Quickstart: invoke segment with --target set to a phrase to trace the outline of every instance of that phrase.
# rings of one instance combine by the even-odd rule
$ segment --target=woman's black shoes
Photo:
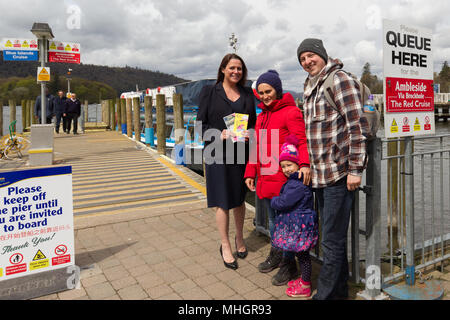
[[[235,270],[238,268],[238,265],[236,260],[232,261],[234,262],[228,263],[226,262],[223,257],[222,250],[222,244],[220,247],[220,254],[224,263],[225,267]]]
[[[236,240],[236,236],[235,238],[235,243],[236,247],[237,257],[241,259],[245,259],[247,257],[248,253],[247,247],[246,250],[243,252],[239,252],[237,247]]]

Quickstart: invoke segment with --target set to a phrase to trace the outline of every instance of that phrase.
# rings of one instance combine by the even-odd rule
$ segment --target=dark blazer
[[[227,129],[223,118],[235,112],[233,111],[224,89],[222,83],[214,84],[203,87],[200,96],[200,102],[196,120],[196,131],[200,132],[199,123],[201,120],[201,126],[202,138],[207,129],[216,129],[220,131]],[[242,113],[249,115],[249,119],[247,129],[254,129],[256,122],[256,112],[254,95],[250,87],[248,88],[239,86],[239,90],[244,101],[244,110]],[[233,152],[227,149],[227,141],[223,140],[223,149],[224,153],[221,157],[217,152],[220,150],[216,150],[210,155],[215,158],[219,157],[224,159],[224,161],[229,161],[228,157],[237,163],[238,155],[238,146],[239,142],[233,144],[234,150]],[[246,141],[245,146],[245,161],[247,162],[249,154],[249,145]],[[208,140],[204,140],[205,148],[215,140],[212,137],[210,142],[208,137]],[[204,157],[207,157],[208,153],[204,153]]]
[[[66,103],[67,98],[63,96],[61,99],[59,96],[55,96],[54,101],[55,113],[58,114],[62,114],[64,111],[65,101]]]
[[[202,135],[207,129],[214,128],[221,131],[227,128],[223,119],[224,117],[233,113],[234,112],[227,97],[224,89],[222,83],[217,83],[219,84],[204,86],[202,89],[200,95],[200,102],[198,111],[196,121],[202,121]],[[240,97],[244,99],[244,113],[249,115],[248,129],[254,128],[256,123],[256,110],[254,100],[254,96],[251,88],[238,86],[242,96]]]
[[[66,99],[66,101],[64,107],[64,113],[75,113],[79,117],[81,113],[81,102],[77,99],[74,100],[76,101],[72,101],[71,99]]]

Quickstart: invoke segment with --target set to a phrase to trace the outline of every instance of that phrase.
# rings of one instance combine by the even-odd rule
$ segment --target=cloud
[[[215,78],[221,58],[231,50],[227,40],[234,31],[239,41],[238,54],[243,57],[249,70],[249,76],[254,79],[269,68],[278,68],[285,89],[301,90],[306,74],[297,62],[296,51],[298,44],[307,37],[317,37],[322,39],[329,55],[343,60],[346,69],[359,76],[365,62],[370,62],[373,72],[382,72],[382,19],[388,19],[433,29],[435,71],[440,71],[443,60],[449,60],[450,36],[450,2],[446,0],[427,1],[423,0],[348,0],[344,3],[329,0],[312,3],[304,1],[280,0],[98,0],[50,0],[42,1],[28,0],[0,1],[0,10],[3,14],[0,23],[1,37],[13,36],[32,39],[30,30],[33,22],[48,22],[57,40],[81,43],[83,63],[117,66],[133,66],[170,73],[188,79]],[[67,29],[67,7],[77,5],[81,11],[81,29]]]

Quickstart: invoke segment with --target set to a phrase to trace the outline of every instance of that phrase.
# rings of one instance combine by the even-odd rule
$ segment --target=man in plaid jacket
[[[334,88],[331,92],[338,110],[328,104],[324,95],[323,83],[329,74],[336,69],[341,69],[343,65],[341,61],[329,58],[321,40],[317,39],[305,39],[297,49],[297,56],[302,67],[309,75],[305,82],[303,106],[307,140],[312,173],[312,185],[315,189],[319,205],[319,214],[321,221],[323,263],[318,280],[317,294],[312,297],[317,300],[334,299],[344,299],[348,297],[348,285],[347,234],[351,209],[354,197],[354,192],[361,185],[361,177],[367,163],[366,140],[362,133],[362,126],[366,126],[367,122],[361,122],[362,104],[360,91],[357,83],[346,72],[337,72],[334,77]]]

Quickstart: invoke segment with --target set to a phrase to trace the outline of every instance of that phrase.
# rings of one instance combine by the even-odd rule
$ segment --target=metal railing
[[[351,218],[348,240],[351,265],[351,280],[356,283],[365,282],[365,296],[374,299],[380,295],[382,288],[390,283],[403,277],[415,277],[409,271],[421,273],[425,267],[440,264],[443,271],[444,261],[450,259],[450,134],[410,138],[410,144],[414,144],[415,152],[405,154],[403,145],[407,139],[386,139],[376,138],[368,143],[369,164],[363,176],[361,192],[356,193]],[[256,210],[255,225],[258,232],[268,235],[268,218],[262,201],[255,196]],[[322,261],[319,244],[311,253],[318,261]],[[393,155],[388,152],[391,144],[397,144],[397,153]],[[408,157],[412,159],[409,168],[405,162]],[[365,225],[365,230],[361,230],[360,224],[361,220]],[[365,270],[365,274],[360,275],[360,270]]]
[[[384,285],[403,277],[414,277],[414,274],[408,274],[408,253],[416,271],[431,266],[435,267],[440,263],[442,272],[444,267],[444,261],[450,258],[450,147],[450,134],[442,135],[418,137],[414,139],[414,151],[411,155],[413,165],[412,172],[413,188],[411,192],[404,192],[408,189],[404,171],[408,153],[404,155],[384,155],[382,160],[388,160],[389,177],[398,181],[398,189],[393,191],[388,184],[390,192],[386,207],[386,211],[391,222],[397,220],[398,233],[394,231],[395,223],[386,224],[388,236],[388,251],[384,256],[384,261],[389,263],[389,271],[383,278]],[[406,143],[404,139],[395,139],[391,140],[384,139],[383,144],[397,144],[397,150],[402,149],[402,143]],[[408,202],[413,204],[412,210],[408,210]],[[408,235],[407,224],[409,219],[409,231],[413,236]]]

